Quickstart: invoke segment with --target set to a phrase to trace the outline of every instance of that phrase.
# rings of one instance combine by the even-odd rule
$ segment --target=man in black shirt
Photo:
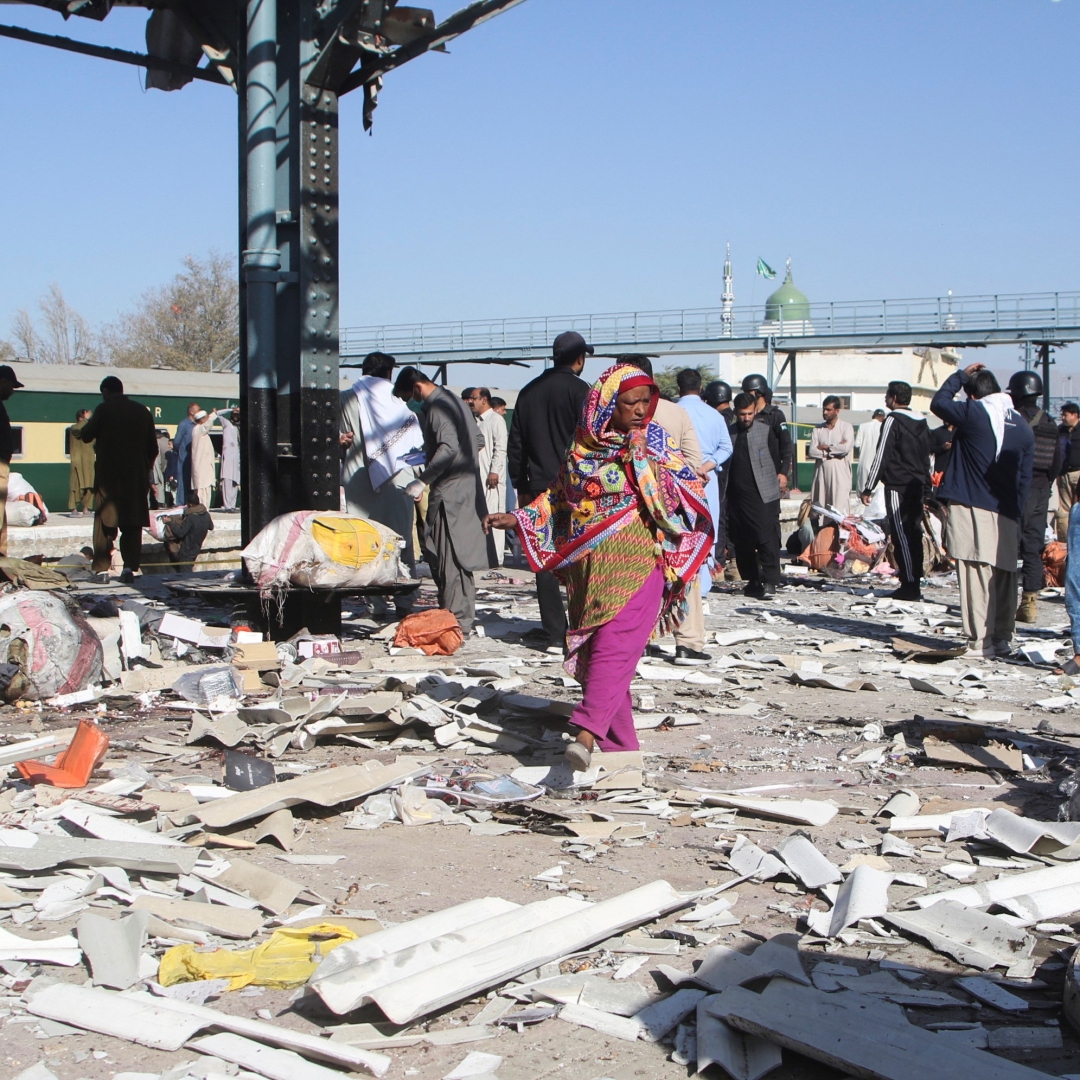
[[[24,386],[18,379],[11,367],[7,365],[0,365],[0,555],[7,557],[8,545],[6,504],[11,460],[15,449],[13,432],[8,414],[3,403],[10,399],[15,390]]]
[[[862,500],[867,506],[871,502],[874,489],[880,482],[884,487],[888,524],[901,584],[892,594],[895,599],[920,602],[923,564],[922,522],[924,500],[930,488],[930,435],[925,419],[911,411],[912,387],[904,381],[889,381],[884,401],[890,411],[884,422],[874,458],[863,482]]]
[[[586,359],[594,350],[578,332],[568,331],[557,336],[553,345],[553,366],[525,386],[518,395],[508,439],[508,475],[517,493],[518,506],[526,506],[549,487],[564,462],[590,386],[579,377]],[[536,587],[543,631],[551,645],[562,645],[565,639],[567,621],[558,581],[551,572],[541,571],[536,574]]]
[[[726,505],[727,491],[730,474],[730,465],[724,465],[718,473],[720,512],[714,551],[714,556],[717,567],[723,571],[729,560],[728,512]],[[706,403],[714,408],[726,422],[730,437],[734,435],[735,416],[732,407],[732,393],[730,385],[722,380],[714,380],[706,386],[703,396]]]
[[[1058,541],[1067,542],[1068,522],[1071,507],[1075,499],[1075,491],[1080,478],[1080,405],[1074,402],[1066,402],[1060,409],[1061,421],[1059,431],[1064,450],[1064,459],[1062,471],[1057,480],[1059,503],[1055,516],[1055,524]]]
[[[931,450],[933,457],[933,474],[943,477],[952,453],[954,429],[951,424],[943,424],[931,432]]]
[[[764,376],[757,374],[752,374],[743,378],[742,391],[754,398],[757,411],[757,418],[768,425],[774,432],[778,441],[780,464],[777,477],[782,499],[790,486],[794,457],[794,447],[787,425],[786,415],[779,407],[772,404],[773,393]]]

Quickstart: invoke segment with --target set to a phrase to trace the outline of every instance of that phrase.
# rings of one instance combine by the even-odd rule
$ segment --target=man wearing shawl
[[[702,483],[677,454],[673,439],[652,419],[660,394],[651,377],[635,366],[615,364],[590,389],[567,457],[550,489],[514,513],[487,515],[484,528],[516,528],[532,569],[552,571],[566,584],[569,604],[566,671],[583,684],[583,697],[571,719],[580,731],[565,753],[574,770],[587,770],[594,745],[609,751],[638,749],[629,686],[646,643],[655,631],[671,629],[683,617],[685,593],[709,553],[713,532]]]
[[[410,568],[415,562],[413,539],[414,502],[403,489],[416,478],[412,465],[422,463],[423,436],[416,414],[400,399],[394,396],[391,379],[396,360],[391,356],[376,351],[365,357],[362,368],[363,374],[352,387],[340,394],[340,435],[344,456],[342,472],[346,509],[350,514],[381,523],[399,535],[406,542],[401,558]]]
[[[92,568],[95,573],[107,572],[111,566],[113,545],[118,535],[123,567],[120,582],[130,583],[141,566],[142,530],[149,526],[149,503],[150,471],[157,452],[156,430],[149,409],[124,395],[122,381],[110,375],[99,384],[103,400],[78,434],[84,443],[96,442],[95,507]]]
[[[1014,410],[1011,399],[1001,392],[995,376],[980,363],[975,363],[947,378],[931,402],[931,412],[955,428],[949,465],[938,491],[939,498],[948,504],[946,546],[950,557],[956,558],[962,620],[970,657],[1008,656],[1015,626],[1019,524],[1031,482],[1034,453],[1034,436],[1026,419]],[[962,387],[969,395],[967,402],[953,399]]]

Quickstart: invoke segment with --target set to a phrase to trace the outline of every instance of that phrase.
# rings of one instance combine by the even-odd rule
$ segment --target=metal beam
[[[365,63],[341,83],[339,93],[343,95],[359,87],[373,83],[384,74],[433,49],[437,49],[476,26],[522,2],[522,0],[478,0],[448,17],[429,34],[421,36],[409,43],[401,46],[381,59]]]
[[[774,351],[787,352],[869,350],[907,347],[976,348],[999,344],[1051,341],[1057,346],[1080,341],[1080,325],[1051,329],[1025,329],[921,333],[817,335],[774,339]],[[343,358],[356,357],[377,350],[390,352],[402,363],[440,363],[447,359],[460,362],[491,361],[536,361],[550,358],[550,343],[493,349],[490,345],[447,347],[361,336],[361,332],[345,331]],[[589,339],[597,355],[616,355],[632,350],[656,357],[726,353],[768,353],[768,338],[689,338],[677,341],[643,338],[609,341],[602,338]]]
[[[215,68],[199,68],[139,53],[77,41],[61,36],[43,34],[20,27],[0,24],[0,36],[46,46],[80,54],[110,60],[144,68],[163,71],[220,85],[229,85]]]

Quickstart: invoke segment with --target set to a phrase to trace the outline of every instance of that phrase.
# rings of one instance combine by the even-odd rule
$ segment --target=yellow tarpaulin
[[[366,565],[378,557],[383,543],[382,536],[370,522],[357,518],[327,518],[317,517],[312,521],[311,530],[312,537],[333,561],[340,565],[355,569]]]
[[[231,980],[229,990],[237,990],[249,985],[255,985],[281,989],[295,988],[306,983],[323,957],[339,945],[356,939],[357,935],[345,927],[326,923],[296,929],[278,928],[267,941],[253,949],[237,951],[222,949],[201,952],[196,945],[184,944],[169,949],[161,959],[158,980],[163,987],[186,982],[227,978]]]

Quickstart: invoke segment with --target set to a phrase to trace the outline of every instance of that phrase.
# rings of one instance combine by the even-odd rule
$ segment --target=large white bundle
[[[73,693],[101,680],[103,653],[101,641],[82,615],[52,592],[20,590],[0,599],[0,626],[6,633],[0,635],[0,663],[16,663],[21,671],[8,684],[3,696],[12,701],[16,696],[40,700],[59,694]]]
[[[327,511],[299,511],[277,517],[262,529],[242,552],[244,563],[263,596],[290,585],[312,588],[350,588],[389,585],[399,581],[399,553],[405,544],[398,535],[381,524],[341,512]]]

